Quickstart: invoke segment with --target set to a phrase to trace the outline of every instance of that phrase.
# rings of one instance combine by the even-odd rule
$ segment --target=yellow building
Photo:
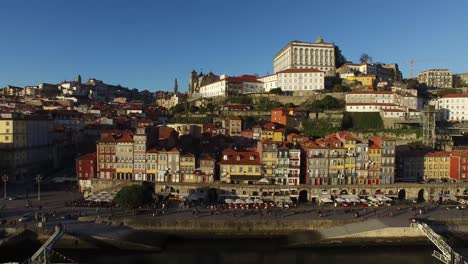
[[[277,129],[263,129],[261,132],[261,140],[269,139],[275,142],[281,142],[285,140],[285,137],[284,128],[281,128]]]
[[[258,152],[248,151],[236,151],[232,149],[228,149],[222,152],[222,159],[219,163],[220,167],[221,178],[221,182],[250,184],[255,183],[262,179],[261,164],[260,158]]]
[[[278,163],[278,149],[276,144],[270,139],[265,139],[257,143],[257,150],[260,156],[261,161],[262,165],[262,175],[268,180],[273,183],[275,183],[277,179],[273,179],[276,175],[275,171],[276,171]]]
[[[349,76],[348,75],[347,80],[352,81],[357,81],[361,82],[362,86],[369,88],[370,90],[374,90],[375,85],[376,77],[375,75],[364,75],[360,76]]]
[[[156,149],[151,149],[146,152],[146,172],[147,180],[152,181],[156,181],[157,169],[157,160],[158,154]]]
[[[449,178],[450,172],[450,153],[443,151],[439,151],[437,152],[431,152],[426,154],[424,158],[424,175],[425,179],[436,179]]]
[[[52,166],[54,157],[51,150],[52,137],[50,132],[51,128],[51,120],[45,116],[25,116],[17,114],[5,113],[7,114],[0,114],[0,170],[7,174],[12,182],[19,178],[23,178],[43,170],[45,166]]]
[[[381,154],[382,150],[380,146],[371,143],[368,150],[369,163],[368,166],[368,180],[368,184],[377,184],[380,182],[381,174],[381,161],[382,157]]]
[[[190,153],[186,153],[188,154],[180,155],[180,165],[181,181],[184,182],[189,183],[193,183],[197,182],[197,178],[195,175],[195,168],[196,164],[194,155]]]
[[[345,178],[345,165],[346,149],[340,146],[330,146],[328,150],[329,166],[329,176],[331,180],[331,184],[333,185],[338,184],[344,184],[346,179]]]

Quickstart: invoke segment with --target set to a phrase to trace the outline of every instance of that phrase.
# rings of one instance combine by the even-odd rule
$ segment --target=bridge
[[[468,262],[464,260],[463,256],[454,251],[450,245],[445,241],[443,237],[438,234],[430,227],[425,223],[419,223],[418,226],[419,228],[428,238],[441,252],[434,250],[432,255],[437,259],[443,263],[448,264],[468,264]]]
[[[63,227],[61,225],[57,225],[56,227],[55,225],[55,231],[52,235],[35,253],[29,260],[28,263],[48,263],[49,255],[51,251],[54,244],[63,236],[65,232]]]
[[[318,186],[308,185],[261,185],[231,184],[215,182],[213,183],[186,183],[164,182],[150,182],[150,184],[154,184],[156,192],[171,192],[181,196],[188,195],[193,192],[208,190],[216,191],[217,194],[232,194],[252,196],[279,196],[288,195],[292,197],[296,197],[303,201],[308,201],[317,202],[321,196],[336,196],[345,194],[362,195],[374,195],[379,194],[401,199],[416,199],[420,201],[427,201],[437,199],[438,195],[445,195],[466,196],[468,201],[468,182],[444,183],[428,183],[424,184],[414,183],[403,183],[372,185],[322,185]],[[102,190],[110,190],[113,188],[120,188],[125,185],[142,184],[140,181],[133,181],[94,179],[92,179],[93,192],[98,192]]]

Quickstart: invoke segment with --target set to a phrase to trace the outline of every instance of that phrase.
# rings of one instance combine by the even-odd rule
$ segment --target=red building
[[[76,160],[76,174],[79,180],[88,180],[92,178],[96,178],[97,174],[96,175],[97,170],[96,153],[91,153],[83,155]]]
[[[450,168],[449,177],[454,180],[459,181],[468,181],[468,151],[452,151],[450,157]]]
[[[97,158],[96,153],[91,153],[83,155],[76,160],[76,174],[78,178],[80,191],[81,192],[88,188],[91,188],[91,179],[93,178],[97,178]]]
[[[282,107],[271,110],[271,122],[277,123],[281,124],[285,126],[294,127],[298,126],[300,123],[308,119],[308,116],[307,111],[304,110],[299,108],[285,108]]]

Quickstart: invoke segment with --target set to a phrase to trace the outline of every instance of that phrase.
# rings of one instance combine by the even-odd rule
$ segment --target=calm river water
[[[439,264],[431,255],[433,248],[429,245],[393,246],[377,246],[318,248],[311,248],[289,249],[283,247],[286,241],[282,239],[240,239],[236,238],[228,239],[196,239],[170,238],[165,245],[164,250],[158,253],[138,253],[126,251],[112,250],[68,249],[56,250],[60,253],[80,263],[112,264],[123,263],[139,264],[150,263],[179,264],[281,264],[309,264],[313,263],[336,264],[369,264],[373,263],[384,264]],[[32,255],[40,245],[37,241],[33,243],[27,243],[9,248],[0,248],[0,263],[15,261],[21,262]]]
[[[156,263],[179,264],[209,264],[213,263],[228,264],[292,264],[303,264],[319,263],[332,264],[369,264],[373,263],[384,264],[423,264],[439,263],[430,255],[433,249],[429,246],[397,246],[330,248],[314,248],[286,249],[282,247],[282,242],[275,239],[218,239],[214,240],[204,239],[172,239],[167,243],[163,252],[157,253],[136,253],[93,251],[80,252],[71,250],[61,252],[81,263]]]

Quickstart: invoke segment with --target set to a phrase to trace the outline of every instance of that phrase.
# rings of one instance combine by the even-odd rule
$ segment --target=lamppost
[[[7,197],[7,185],[8,177],[5,173],[2,177],[2,181],[4,182],[4,198],[6,201]]]
[[[38,186],[38,201],[40,201],[40,184],[42,180],[42,177],[39,173],[36,177],[36,179]]]

